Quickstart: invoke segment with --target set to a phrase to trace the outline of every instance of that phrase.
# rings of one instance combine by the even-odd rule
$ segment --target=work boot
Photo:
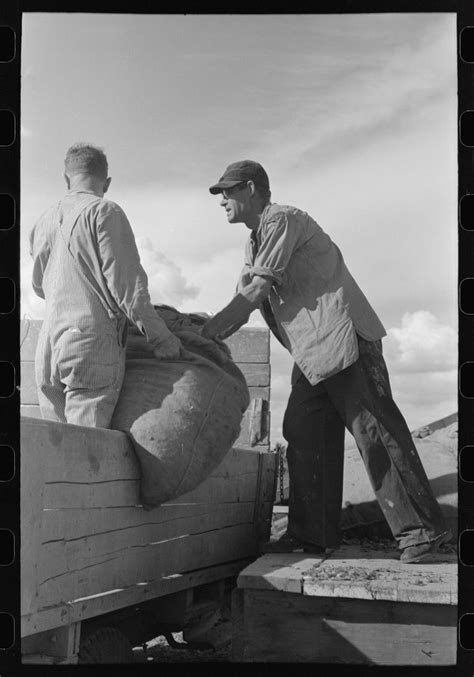
[[[301,540],[291,535],[286,531],[277,541],[269,541],[262,546],[262,553],[289,553],[301,550],[306,553],[319,554],[324,554],[326,549],[326,548],[307,542]]]
[[[400,561],[404,563],[420,563],[433,560],[433,556],[436,556],[438,550],[441,545],[450,541],[452,537],[452,533],[449,530],[441,535],[433,541],[416,545],[406,547],[403,550],[400,557]]]

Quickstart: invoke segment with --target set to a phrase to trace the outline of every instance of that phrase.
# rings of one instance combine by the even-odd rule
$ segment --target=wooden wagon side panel
[[[240,434],[235,443],[236,447],[253,448],[268,450],[270,445],[269,432],[270,415],[269,411],[270,389],[270,355],[269,332],[263,328],[244,328],[226,340],[234,360],[245,376],[250,392],[251,404],[243,417]],[[21,354],[21,415],[41,419],[41,414],[39,410],[34,368],[34,357],[40,329],[42,324],[40,320],[22,320],[20,332]],[[260,408],[255,406],[255,402],[261,403]]]
[[[119,431],[88,428],[40,420],[34,376],[34,352],[41,322],[22,322],[22,423],[21,427],[22,491],[22,634],[26,635],[92,615],[100,608],[111,610],[140,599],[141,593],[147,598],[186,585],[185,581],[210,580],[227,572],[238,573],[238,562],[255,556],[259,535],[270,524],[275,457],[268,452],[268,403],[270,391],[269,340],[267,329],[242,330],[228,341],[235,359],[246,377],[253,403],[266,402],[266,407],[250,406],[244,418],[239,439],[213,474],[193,491],[150,511],[144,511],[139,502],[140,468],[129,438]]]

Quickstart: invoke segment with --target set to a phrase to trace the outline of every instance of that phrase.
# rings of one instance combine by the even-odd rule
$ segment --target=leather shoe
[[[400,556],[400,561],[406,563],[420,563],[426,561],[432,560],[434,554],[435,556],[438,550],[441,545],[451,540],[452,536],[451,531],[448,531],[431,542],[405,547]]]

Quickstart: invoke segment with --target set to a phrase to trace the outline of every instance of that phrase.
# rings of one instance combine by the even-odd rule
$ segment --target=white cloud
[[[188,283],[179,266],[170,260],[163,254],[155,250],[152,243],[149,238],[143,237],[138,237],[136,241],[140,256],[142,265],[147,273],[150,296],[153,303],[164,303],[179,307],[185,300],[194,299],[199,295],[199,288]]]
[[[452,371],[457,365],[457,333],[452,327],[442,324],[430,311],[420,310],[412,313],[405,313],[402,318],[400,327],[394,327],[388,330],[384,345],[385,355],[393,371],[422,373]]]

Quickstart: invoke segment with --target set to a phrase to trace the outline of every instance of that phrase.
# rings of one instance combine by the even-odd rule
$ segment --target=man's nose
[[[222,195],[221,201],[220,202],[220,206],[225,206],[227,203],[227,198],[224,198],[226,197]]]

